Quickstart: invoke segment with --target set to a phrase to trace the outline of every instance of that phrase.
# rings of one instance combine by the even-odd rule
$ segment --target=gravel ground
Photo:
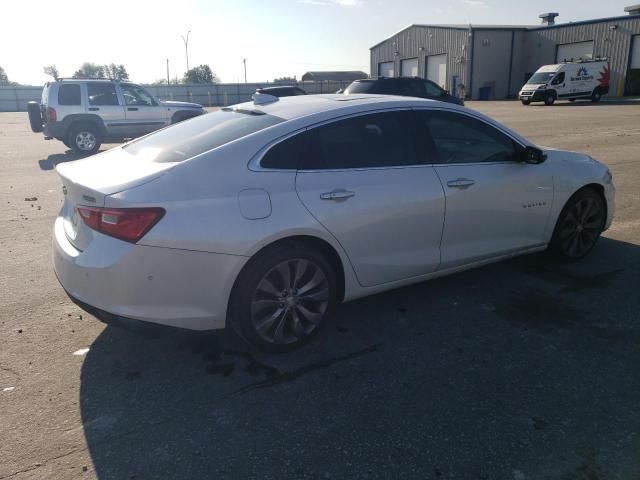
[[[569,266],[557,266],[542,255],[529,256],[364,299],[340,307],[316,341],[299,351],[274,357],[250,352],[229,335],[152,339],[102,324],[72,304],[58,285],[51,267],[50,234],[62,197],[54,165],[75,159],[61,144],[30,132],[25,113],[0,113],[0,411],[0,479],[87,478],[115,479],[186,478],[488,479],[640,480],[640,168],[640,103],[599,104],[582,103],[524,107],[515,102],[469,102],[469,106],[490,115],[542,145],[585,152],[609,164],[618,188],[616,221],[586,261]]]

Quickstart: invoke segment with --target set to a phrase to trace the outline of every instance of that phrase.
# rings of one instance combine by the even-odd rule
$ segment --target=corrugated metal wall
[[[627,18],[619,18],[604,22],[573,25],[561,25],[551,28],[527,31],[525,40],[527,56],[525,63],[526,72],[534,72],[539,66],[549,63],[555,63],[557,45],[562,44],[594,40],[594,56],[606,57],[610,60],[611,74],[611,86],[610,95],[619,96],[624,94],[624,85],[628,66],[632,36],[640,33],[640,15]]]
[[[447,54],[447,88],[451,88],[450,84],[452,76],[458,76],[463,83],[468,83],[466,76],[469,56],[468,47],[469,29],[428,27],[422,26],[413,26],[406,29],[371,49],[371,76],[376,77],[378,73],[378,65],[383,62],[393,61],[396,75],[400,73],[400,59],[418,58],[418,76],[426,78],[426,56],[431,55]]]
[[[487,85],[494,85],[494,98],[505,98],[516,94],[525,81],[526,75],[534,72],[542,65],[555,63],[557,45],[594,40],[594,55],[609,58],[612,74],[610,96],[623,96],[633,34],[640,35],[640,16],[620,17],[605,21],[560,25],[549,28],[515,30],[512,57],[506,51],[510,49],[511,29],[492,30],[480,28],[473,28],[473,36],[477,41],[471,49],[469,45],[469,30],[460,28],[419,26],[411,26],[372,48],[370,54],[372,76],[377,76],[379,63],[393,61],[396,75],[400,73],[400,59],[418,58],[419,76],[426,77],[425,67],[427,55],[447,54],[447,80],[450,84],[453,75],[457,75],[466,86],[473,85],[473,97],[478,98],[478,88]],[[468,78],[471,74],[470,59],[472,52],[474,57],[473,72],[473,82]],[[488,46],[482,46],[482,39],[488,40]],[[511,73],[505,70],[511,63]]]

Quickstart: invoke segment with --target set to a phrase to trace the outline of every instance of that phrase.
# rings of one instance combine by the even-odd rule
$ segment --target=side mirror
[[[540,149],[532,146],[528,146],[523,150],[521,151],[519,156],[521,161],[525,163],[532,164],[541,164],[547,159],[547,155]]]

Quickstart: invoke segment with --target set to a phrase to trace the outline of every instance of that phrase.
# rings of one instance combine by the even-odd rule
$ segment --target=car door
[[[124,107],[120,104],[115,86],[112,82],[102,82],[88,81],[83,84],[85,89],[87,101],[87,113],[96,115],[100,117],[104,125],[108,137],[121,138],[126,130]]]
[[[572,92],[571,84],[565,81],[565,71],[558,73],[551,82],[550,84],[557,94],[557,98],[565,98],[570,96]]]
[[[553,179],[550,167],[545,163],[534,165],[518,161],[518,152],[523,148],[505,132],[479,118],[466,113],[434,109],[416,111],[420,127],[439,161],[435,168],[444,188],[446,197],[446,211],[441,250],[442,256],[441,269],[450,268],[544,244],[553,198]]]
[[[308,144],[296,177],[296,189],[300,199],[308,210],[340,243],[351,261],[359,281],[363,286],[372,286],[425,274],[437,269],[440,262],[440,242],[444,217],[444,192],[432,165],[423,165],[415,142],[413,118],[409,110],[402,110],[363,114],[327,123],[308,130]]]
[[[162,106],[143,88],[135,84],[121,83],[120,88],[125,106],[126,119],[131,137],[143,135],[168,125],[168,117],[166,109]]]

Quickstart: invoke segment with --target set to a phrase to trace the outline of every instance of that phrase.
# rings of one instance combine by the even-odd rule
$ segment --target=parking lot
[[[489,115],[544,146],[582,151],[608,164],[618,189],[615,222],[585,262],[557,266],[544,255],[529,256],[360,300],[340,307],[314,342],[299,351],[271,356],[249,351],[231,335],[218,334],[193,338],[150,338],[102,324],[70,302],[57,282],[51,267],[50,232],[63,197],[54,165],[75,159],[63,144],[30,132],[26,113],[0,113],[0,409],[0,479],[99,478],[103,479],[194,478],[356,478],[482,479],[639,480],[640,472],[640,102],[582,103],[524,107],[517,102],[471,102],[467,105]]]

